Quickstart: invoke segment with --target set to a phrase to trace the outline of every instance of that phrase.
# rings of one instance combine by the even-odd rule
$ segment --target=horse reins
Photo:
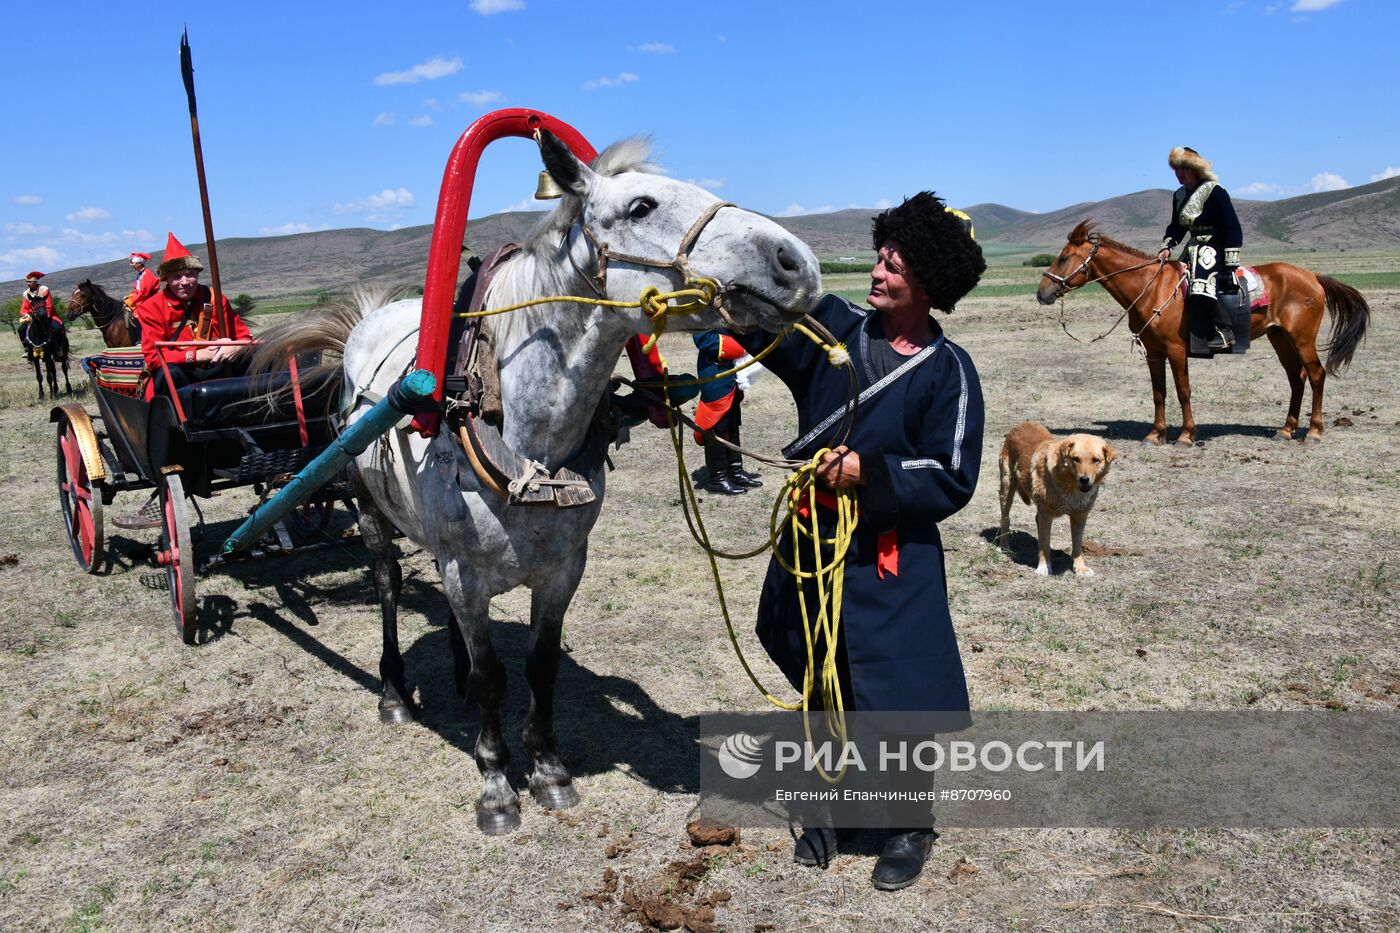
[[[1099,233],[1090,233],[1087,238],[1091,245],[1091,250],[1084,260],[1068,275],[1061,277],[1047,270],[1041,276],[1050,279],[1061,287],[1059,323],[1067,336],[1081,344],[1086,343],[1069,331],[1064,313],[1064,299],[1071,290],[1091,284],[1102,282],[1121,274],[1139,270],[1155,263],[1159,268],[1110,328],[1087,342],[1091,344],[1108,337],[1131,312],[1157,281],[1166,265],[1166,259],[1155,258],[1096,277],[1090,277],[1089,268],[1100,247]],[[1181,280],[1163,302],[1154,309],[1142,327],[1132,334],[1131,346],[1141,345],[1141,335],[1161,313],[1181,285]],[[1071,280],[1083,272],[1086,280],[1078,286],[1070,284]]]

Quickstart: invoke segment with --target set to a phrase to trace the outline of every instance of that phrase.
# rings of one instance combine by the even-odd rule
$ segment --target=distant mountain
[[[246,292],[258,298],[345,291],[357,283],[417,284],[423,282],[432,229],[427,225],[392,231],[351,228],[284,236],[219,240],[223,285],[231,296]],[[1268,202],[1235,198],[1248,251],[1400,249],[1400,177],[1361,186]],[[1032,213],[989,202],[964,208],[973,217],[979,241],[1053,249],[1080,220],[1094,218],[1106,234],[1149,251],[1158,245],[1170,210],[1170,190],[1150,189],[1101,201],[1083,203],[1046,213]],[[825,258],[869,252],[872,209],[850,209],[831,213],[775,218]],[[516,211],[471,220],[465,237],[471,249],[484,254],[504,242],[521,240],[541,215]],[[125,260],[53,272],[45,282],[64,298],[85,277],[117,293],[124,293],[131,278]],[[0,298],[19,294],[22,281],[0,282]],[[191,250],[207,258],[201,244]]]

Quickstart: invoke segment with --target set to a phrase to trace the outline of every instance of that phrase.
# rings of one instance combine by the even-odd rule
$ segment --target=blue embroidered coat
[[[845,570],[841,639],[846,665],[847,708],[859,710],[964,711],[970,709],[965,677],[948,607],[944,559],[937,523],[963,508],[973,496],[979,474],[984,420],[983,400],[977,373],[967,353],[947,339],[934,321],[934,342],[877,383],[865,363],[869,353],[868,325],[873,314],[836,296],[827,296],[812,314],[847,346],[858,377],[859,403],[847,445],[860,455],[865,484],[857,488],[861,515]],[[806,458],[839,442],[850,388],[846,371],[829,365],[822,350],[804,336],[791,335],[763,363],[791,389],[799,414],[799,438],[785,450],[790,457]],[[795,579],[774,558],[770,563],[760,599],[757,633],[766,650],[796,689],[801,690],[807,660]],[[876,566],[878,534],[890,531],[897,535],[898,573],[879,577]],[[752,353],[767,345],[763,333],[738,337]],[[792,543],[786,533],[778,545],[790,556]],[[808,608],[817,606],[813,586],[808,585]],[[811,565],[810,543],[805,545],[804,563]],[[834,523],[834,515],[821,508],[824,521]]]

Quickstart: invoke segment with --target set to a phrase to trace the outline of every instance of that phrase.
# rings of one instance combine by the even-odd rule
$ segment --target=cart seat
[[[296,420],[294,395],[289,391],[280,392],[270,408],[263,396],[273,390],[288,390],[291,380],[288,370],[249,376],[243,376],[208,380],[178,388],[178,394],[189,427],[195,429],[256,426]],[[327,373],[318,378],[302,375],[303,408],[307,419],[323,418],[331,409],[336,381]]]

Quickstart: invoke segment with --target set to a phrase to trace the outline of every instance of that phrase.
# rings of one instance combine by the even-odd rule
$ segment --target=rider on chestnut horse
[[[1231,314],[1217,296],[1228,294],[1233,298],[1239,290],[1235,272],[1239,269],[1242,233],[1230,196],[1219,184],[1210,162],[1190,147],[1177,147],[1170,152],[1168,161],[1181,185],[1174,193],[1171,217],[1158,256],[1163,259],[1189,234],[1192,241],[1184,256],[1191,277],[1186,310],[1193,320],[1198,316],[1214,323],[1214,332],[1206,346],[1206,356],[1230,350],[1235,341]]]

